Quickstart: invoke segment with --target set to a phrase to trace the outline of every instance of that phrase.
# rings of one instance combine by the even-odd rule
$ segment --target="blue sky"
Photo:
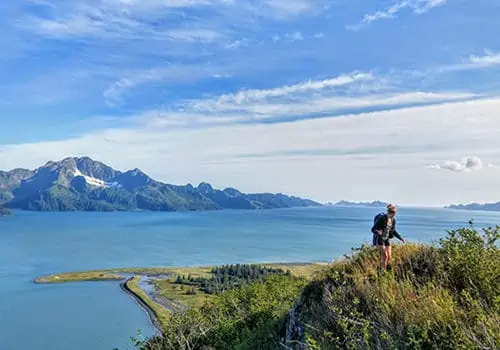
[[[500,103],[500,3],[489,0],[397,0],[393,1],[331,0],[86,0],[13,0],[0,3],[2,42],[0,54],[0,168],[35,167],[44,162],[72,155],[88,155],[122,169],[138,166],[159,179],[175,183],[209,181],[219,186],[236,186],[248,191],[282,191],[324,200],[351,199],[359,200],[384,199],[407,204],[441,204],[452,202],[500,200],[500,193],[495,187],[500,165],[499,117]]]

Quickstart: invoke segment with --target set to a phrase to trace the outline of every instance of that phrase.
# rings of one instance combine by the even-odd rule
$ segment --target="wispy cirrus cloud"
[[[259,0],[255,2],[240,2],[221,0],[146,0],[142,1],[132,0],[122,0],[56,1],[46,0],[32,3],[38,6],[48,7],[51,11],[45,11],[46,15],[40,16],[39,11],[33,12],[25,17],[20,26],[43,36],[59,38],[84,37],[99,37],[111,39],[117,35],[135,37],[156,35],[169,38],[207,41],[221,36],[217,33],[228,28],[234,17],[240,18],[238,22],[232,24],[233,27],[244,26],[255,21],[247,18],[250,14],[284,20],[319,9],[327,0],[312,2],[305,0]],[[208,18],[202,20],[196,16],[186,15],[182,21],[193,25],[183,27],[178,21],[179,11],[188,9],[205,10]],[[158,25],[157,20],[161,20],[162,26]]]
[[[112,106],[119,105],[123,97],[133,90],[137,89],[141,87],[156,83],[164,83],[176,84],[191,83],[206,79],[215,79],[230,78],[232,71],[232,67],[228,66],[212,66],[205,63],[188,65],[172,64],[168,64],[150,69],[140,69],[116,80],[111,83],[102,91],[102,95],[107,105]]]
[[[311,80],[291,85],[287,85],[271,89],[257,89],[243,90],[237,93],[222,95],[215,100],[216,104],[235,103],[239,104],[250,101],[258,101],[273,97],[277,97],[292,94],[328,88],[348,85],[360,81],[373,80],[373,75],[369,73],[358,72],[351,74],[347,74],[332,78],[321,80]]]
[[[354,30],[358,30],[365,26],[377,21],[388,19],[393,19],[397,17],[398,13],[403,10],[408,9],[414,13],[412,14],[419,15],[423,14],[434,8],[444,5],[448,0],[404,0],[397,2],[388,8],[369,14],[365,14],[362,20],[357,24],[348,26],[347,29]]]
[[[311,80],[269,89],[249,89],[208,98],[182,101],[174,105],[169,106],[167,110],[158,112],[159,116],[155,121],[162,120],[167,124],[171,122],[176,125],[180,125],[179,120],[183,121],[185,126],[193,124],[200,125],[200,119],[205,118],[219,121],[216,123],[236,123],[262,121],[280,122],[303,118],[319,118],[344,113],[356,114],[372,110],[381,110],[465,100],[479,97],[473,94],[457,92],[435,92],[401,91],[383,83],[384,79],[376,77],[370,73],[357,72],[321,80]],[[373,84],[373,89],[367,89],[366,84]]]
[[[265,0],[264,3],[274,14],[280,18],[285,18],[291,16],[295,16],[305,12],[308,12],[315,8],[315,4],[311,1],[307,0]]]
[[[470,70],[475,70],[495,67],[496,66],[500,66],[500,52],[494,52],[490,50],[485,50],[483,55],[471,55],[461,61],[462,62],[437,67],[430,70],[433,73],[439,73],[456,72]]]

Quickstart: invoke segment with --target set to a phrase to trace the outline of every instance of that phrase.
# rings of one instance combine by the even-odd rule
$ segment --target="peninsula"
[[[238,264],[219,266],[189,267],[139,268],[131,268],[96,270],[92,271],[70,272],[37,277],[33,282],[41,284],[53,284],[77,282],[107,281],[120,283],[122,290],[131,296],[148,314],[152,323],[159,332],[163,331],[168,324],[171,314],[185,311],[191,308],[199,309],[205,302],[226,291],[241,287],[273,275],[291,275],[302,278],[310,278],[317,272],[326,267],[327,263],[265,263],[261,264],[243,265]]]

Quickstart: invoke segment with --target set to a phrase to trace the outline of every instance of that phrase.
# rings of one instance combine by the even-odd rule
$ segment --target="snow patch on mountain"
[[[115,182],[113,183],[109,183],[102,180],[85,175],[77,168],[76,168],[74,172],[74,177],[80,176],[84,178],[87,183],[87,184],[98,187],[102,187],[106,188],[116,186],[119,184]]]

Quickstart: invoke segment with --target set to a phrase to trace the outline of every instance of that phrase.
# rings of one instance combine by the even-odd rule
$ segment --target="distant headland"
[[[451,205],[444,207],[447,209],[467,210],[471,210],[492,211],[500,211],[500,202],[495,202],[497,203],[486,203],[482,204],[478,203],[465,204]]]

